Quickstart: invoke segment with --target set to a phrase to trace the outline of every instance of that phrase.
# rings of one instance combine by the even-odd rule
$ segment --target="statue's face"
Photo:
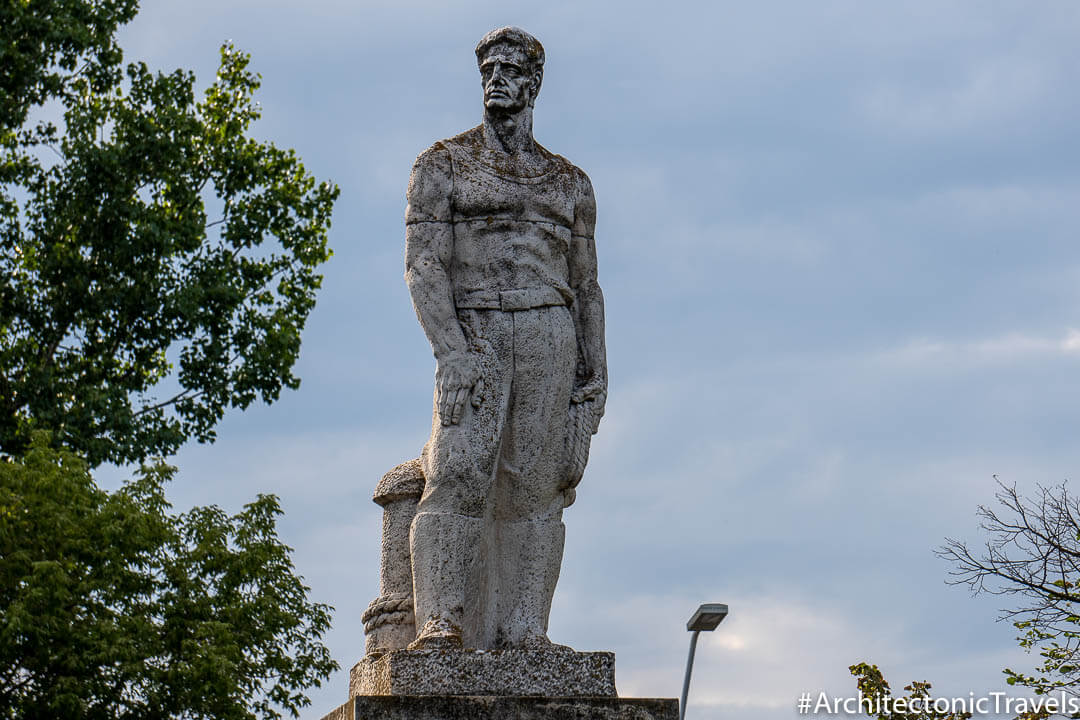
[[[539,73],[528,74],[528,65],[525,53],[515,46],[502,44],[491,47],[480,66],[484,95],[485,107],[489,110],[505,113],[518,113],[533,102],[539,84]]]

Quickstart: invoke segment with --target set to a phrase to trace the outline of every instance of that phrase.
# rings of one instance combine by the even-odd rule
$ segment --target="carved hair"
[[[545,53],[542,45],[534,36],[517,27],[507,26],[489,32],[480,40],[475,50],[478,65],[482,62],[491,48],[499,44],[508,44],[520,48],[524,53],[529,66],[528,70],[530,74],[534,72],[542,72],[545,59]]]

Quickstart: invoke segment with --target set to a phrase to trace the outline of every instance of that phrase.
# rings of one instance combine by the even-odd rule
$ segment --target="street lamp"
[[[728,608],[727,604],[710,603],[701,605],[694,613],[687,624],[687,630],[693,632],[690,642],[689,651],[680,705],[680,720],[684,719],[692,668],[698,636],[701,631],[713,631],[728,614]]]

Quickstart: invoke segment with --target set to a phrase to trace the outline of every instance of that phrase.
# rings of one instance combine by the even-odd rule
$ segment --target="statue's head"
[[[484,89],[484,104],[488,110],[504,113],[516,113],[533,106],[541,85],[545,58],[544,50],[538,39],[517,27],[504,27],[489,32],[480,40],[475,51]]]

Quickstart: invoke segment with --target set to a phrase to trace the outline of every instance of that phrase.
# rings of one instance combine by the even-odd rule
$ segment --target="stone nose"
[[[497,62],[493,65],[492,69],[490,81],[491,84],[505,85],[507,81],[506,75],[503,71],[504,67],[501,62]]]

